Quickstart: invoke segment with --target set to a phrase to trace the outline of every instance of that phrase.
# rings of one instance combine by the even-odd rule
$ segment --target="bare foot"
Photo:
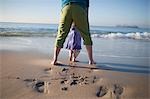
[[[77,60],[73,60],[73,62],[80,62]]]
[[[55,60],[54,59],[51,63],[51,65],[57,65],[57,61]]]
[[[97,62],[91,61],[89,61],[89,65],[95,65],[96,63]]]

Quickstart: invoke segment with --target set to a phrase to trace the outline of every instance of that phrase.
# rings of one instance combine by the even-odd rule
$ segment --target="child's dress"
[[[68,39],[66,47],[66,49],[73,50],[81,50],[81,37],[79,32],[76,27],[71,27],[70,31],[68,35]]]

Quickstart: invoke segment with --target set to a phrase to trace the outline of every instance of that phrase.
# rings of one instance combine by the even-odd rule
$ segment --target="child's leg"
[[[73,61],[76,62],[78,61],[76,59],[80,52],[80,50],[74,50],[73,55]]]
[[[74,21],[76,26],[80,32],[82,37],[84,41],[84,45],[86,45],[86,49],[88,54],[89,60],[89,64],[95,64],[94,60],[93,59],[93,54],[92,47],[93,43],[91,37],[91,35],[89,29],[88,14],[87,16],[88,12],[87,14],[88,11],[81,8],[83,7],[81,7],[77,5],[75,5],[73,10],[74,10],[72,15],[73,17],[73,21]],[[79,20],[80,18],[80,22]],[[77,16],[79,17],[76,17]]]
[[[73,50],[70,50],[69,53],[69,61],[72,61],[73,55]]]

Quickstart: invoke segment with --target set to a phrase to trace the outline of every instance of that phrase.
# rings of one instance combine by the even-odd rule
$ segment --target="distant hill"
[[[115,27],[119,27],[132,28],[139,28],[139,27],[135,25],[129,26],[131,25],[118,25]]]

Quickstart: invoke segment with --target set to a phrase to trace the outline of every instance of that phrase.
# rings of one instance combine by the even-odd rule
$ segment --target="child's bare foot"
[[[77,60],[73,60],[73,62],[80,62]]]
[[[72,60],[72,58],[69,58],[70,63]]]
[[[89,65],[93,65],[97,63],[93,61],[89,61]]]

